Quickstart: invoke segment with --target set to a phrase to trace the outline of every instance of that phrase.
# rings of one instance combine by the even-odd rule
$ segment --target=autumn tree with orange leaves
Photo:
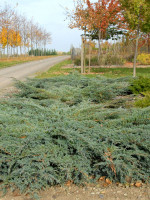
[[[121,11],[121,6],[120,8],[119,0],[98,0],[97,2],[93,3],[92,4],[90,0],[77,0],[79,1],[75,1],[75,8],[74,12],[69,15],[69,16],[71,20],[69,26],[72,28],[78,28],[82,30],[87,31],[89,32],[93,30],[97,30],[98,32],[98,47],[99,45],[98,58],[100,62],[101,48],[101,39],[105,37],[104,36],[109,26],[119,24],[123,19],[123,17],[120,11]]]
[[[95,3],[91,3],[90,0],[87,0],[86,3],[88,7],[89,13],[90,18],[89,16],[90,27],[93,29],[99,30],[98,31],[98,43],[99,47],[98,58],[100,61],[101,49],[101,40],[106,33],[107,30],[110,25],[119,24],[119,23],[123,18],[120,12],[121,11],[119,1],[117,0],[97,0],[99,1]]]
[[[41,50],[45,49],[46,45],[50,43],[51,41],[51,34],[37,24],[34,23],[33,20],[29,20],[25,17],[21,15],[18,15],[17,11],[13,8],[7,5],[6,4],[4,8],[0,8],[0,49],[1,57],[3,53],[3,56],[7,55],[7,57],[15,55],[15,56],[20,54],[27,55],[27,54],[30,50],[35,49],[37,48]]]

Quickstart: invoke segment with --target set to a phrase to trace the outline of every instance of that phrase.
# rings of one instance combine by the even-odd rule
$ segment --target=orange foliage
[[[11,29],[11,30],[6,29],[8,28],[2,27],[2,31],[0,33],[0,44],[2,44],[2,48],[5,48],[7,44],[11,46],[12,47],[16,47],[21,45],[21,37],[19,32],[15,32],[15,31]]]
[[[2,46],[4,49],[7,44],[7,34],[8,32],[6,28],[4,27],[2,27],[2,31],[0,33],[0,44],[2,44]]]
[[[80,0],[82,1],[77,0],[76,3],[74,12],[70,14],[71,22],[69,26],[71,27],[69,28],[78,28],[82,30],[86,30],[91,31],[96,29],[101,31],[102,32],[106,32],[106,30],[110,24],[117,23],[119,24],[120,21],[124,19],[123,18],[121,12],[121,8],[119,2],[119,0],[98,0],[98,2],[93,3],[92,4],[90,0]]]
[[[107,150],[109,151],[105,153],[105,156],[108,161],[110,161],[110,167],[111,169],[114,173],[116,176],[116,171],[113,161],[112,155],[110,149]]]

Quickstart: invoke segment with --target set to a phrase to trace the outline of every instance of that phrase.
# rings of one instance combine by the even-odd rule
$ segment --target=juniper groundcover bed
[[[17,82],[17,87],[21,90],[17,95],[10,99],[0,99],[0,187],[5,191],[9,186],[13,189],[18,188],[22,192],[32,193],[48,186],[59,184],[63,184],[69,180],[76,184],[83,184],[90,181],[95,181],[102,176],[108,177],[113,181],[125,182],[127,176],[131,177],[133,182],[139,180],[149,182],[150,168],[150,107],[144,108],[125,107],[125,101],[118,106],[110,107],[108,105],[120,97],[129,96],[133,95],[129,89],[130,83],[132,78],[128,78],[109,79],[101,77],[91,78],[87,78],[77,74],[69,74],[71,75],[45,79],[30,79],[25,83]]]

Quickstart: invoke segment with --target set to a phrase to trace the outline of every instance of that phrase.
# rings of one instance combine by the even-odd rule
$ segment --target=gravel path
[[[15,66],[3,69],[0,70],[0,92],[4,89],[13,84],[13,80],[15,79],[19,80],[23,80],[27,77],[31,76],[33,77],[35,73],[40,72],[46,71],[47,70],[54,65],[70,57],[68,56],[56,56],[58,57],[47,58],[49,59],[35,61],[22,64],[17,65]]]

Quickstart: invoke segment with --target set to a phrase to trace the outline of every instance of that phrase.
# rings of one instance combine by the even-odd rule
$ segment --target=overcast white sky
[[[69,51],[71,45],[74,45],[74,47],[80,47],[81,41],[80,34],[81,36],[82,32],[76,29],[69,29],[68,27],[68,23],[69,22],[65,21],[66,17],[64,9],[63,10],[62,5],[64,8],[67,7],[70,9],[74,8],[73,7],[73,0],[0,0],[0,5],[2,6],[6,3],[11,5],[14,6],[18,3],[18,7],[17,8],[18,12],[24,15],[29,19],[33,17],[35,23],[37,22],[49,32],[51,33],[52,37],[52,44],[48,46],[51,49],[55,49],[59,51]]]

